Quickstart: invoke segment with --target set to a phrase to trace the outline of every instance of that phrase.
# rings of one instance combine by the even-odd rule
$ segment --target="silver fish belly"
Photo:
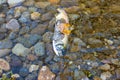
[[[61,24],[65,24],[70,22],[69,21],[68,17],[66,13],[63,9],[58,9],[59,14],[56,16],[56,20],[54,32],[52,44],[53,44],[53,49],[55,53],[57,56],[61,56],[65,55],[66,51],[67,41],[68,43],[68,36],[70,35],[63,34],[60,30],[60,26],[62,28]]]

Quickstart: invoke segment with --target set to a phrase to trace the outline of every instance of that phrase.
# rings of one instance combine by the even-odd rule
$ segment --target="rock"
[[[43,36],[43,41],[47,43],[48,43],[52,42],[53,34],[52,32],[46,32]]]
[[[95,75],[94,80],[102,80],[100,77],[96,76]]]
[[[16,6],[17,5],[25,1],[26,0],[9,0],[7,1],[10,7]]]
[[[61,0],[47,0],[52,4],[58,4],[60,1]]]
[[[11,40],[15,39],[17,35],[15,32],[12,32],[10,33],[8,38]]]
[[[29,32],[30,28],[27,26],[24,27],[23,26],[19,32],[19,34],[24,34]]]
[[[12,55],[11,58],[10,65],[13,67],[18,67],[22,66],[22,62],[20,58],[18,56],[14,55]]]
[[[23,3],[25,6],[32,6],[36,3],[35,2],[34,0],[28,0]]]
[[[99,69],[104,70],[110,70],[110,65],[108,64],[103,64],[105,65],[101,65],[99,68]]]
[[[26,23],[30,21],[30,13],[28,12],[23,12],[20,18],[19,19],[20,22],[22,23]]]
[[[7,0],[0,0],[0,5],[2,5],[2,4],[7,2]]]
[[[12,31],[16,31],[19,30],[20,26],[17,20],[16,19],[12,19],[6,24],[6,28],[12,30]]]
[[[8,31],[7,30],[6,28],[0,28],[0,33],[4,33]]]
[[[102,47],[103,45],[102,41],[98,39],[93,38],[89,38],[88,40],[88,44],[89,43],[91,47]]]
[[[55,78],[55,74],[53,74],[47,66],[43,66],[40,70],[39,72],[38,79],[39,80],[54,80]]]
[[[25,79],[26,80],[37,80],[37,73],[31,73],[33,74],[29,74]],[[21,80],[21,79],[20,78],[20,80]]]
[[[113,41],[111,40],[103,39],[110,45],[114,44],[113,43]]]
[[[120,79],[120,69],[116,69],[115,72],[117,80],[118,79]]]
[[[9,40],[5,40],[7,41],[0,41],[0,49],[5,49],[12,48],[13,47],[13,43]]]
[[[0,57],[3,57],[11,52],[11,49],[0,49]]]
[[[17,42],[21,43],[22,44],[26,47],[29,48],[33,46],[33,44],[34,46],[36,42],[41,39],[41,36],[40,36],[36,34],[32,34],[30,35],[26,36],[28,37],[21,37],[17,38]]]
[[[33,12],[31,15],[31,19],[34,20],[35,20],[39,19],[41,14],[38,12]]]
[[[83,80],[81,79],[86,77],[86,76],[83,71],[80,71],[76,69],[75,71],[74,69],[74,79],[77,80]]]
[[[29,74],[29,70],[26,68],[21,68],[19,72],[19,75],[23,77],[25,77]]]
[[[111,73],[107,71],[108,72],[103,72],[100,77],[102,80],[109,80],[112,75]]]
[[[70,19],[71,20],[73,21],[76,20],[81,16],[77,14],[70,14],[68,15]]]
[[[79,2],[78,1],[80,0],[61,0],[61,1],[60,5],[64,7],[77,6]]]
[[[68,53],[70,54],[66,54],[65,58],[73,61],[74,60],[76,60],[78,55],[75,53]]]
[[[77,6],[71,6],[73,7],[64,8],[67,13],[69,13],[74,14],[72,13],[76,13],[81,9]]]
[[[28,54],[27,57],[28,60],[33,61],[37,59],[37,58],[38,57],[33,54]]]
[[[38,42],[34,47],[34,51],[36,55],[41,56],[45,55],[45,44],[42,42]]]
[[[29,69],[29,72],[37,71],[39,69],[39,65],[31,65]]]
[[[5,60],[1,58],[0,59],[0,69],[4,70],[5,71],[9,71],[10,70],[10,66],[8,62]]]
[[[5,37],[5,33],[0,33],[0,40],[3,40]]]
[[[100,7],[99,6],[95,6],[89,10],[92,12],[90,13],[95,14],[100,14]]]
[[[120,61],[117,59],[111,59],[112,64],[120,66]]]
[[[53,73],[58,74],[60,70],[60,64],[56,63],[50,65],[50,69]]]
[[[53,33],[54,29],[54,28],[56,21],[54,17],[52,20],[51,19],[48,26],[48,30],[52,31]]]
[[[36,28],[32,29],[31,34],[35,34],[42,35],[45,31],[47,29],[47,25],[45,24],[39,24]]]
[[[47,21],[52,19],[54,17],[52,13],[51,12],[47,12],[49,13],[46,13],[41,16],[41,20],[43,21]]]
[[[86,45],[82,40],[78,38],[74,38],[73,42],[70,48],[70,52],[76,52],[80,51],[81,46],[82,47],[85,47]]]
[[[50,2],[44,2],[46,1],[42,2],[36,2],[35,5],[36,7],[41,8],[45,8],[50,5]]]
[[[13,53],[18,56],[24,56],[24,57],[30,53],[30,49],[27,48],[22,45],[23,44],[17,43],[12,50]]]

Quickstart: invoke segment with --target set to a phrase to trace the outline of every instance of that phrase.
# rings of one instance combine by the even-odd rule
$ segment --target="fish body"
[[[69,24],[69,20],[67,15],[65,11],[64,10],[59,8],[60,9],[57,9],[59,13],[56,17],[55,30],[54,28],[53,42],[52,40],[53,45],[53,49],[57,56],[61,56],[65,55],[66,51],[67,44],[68,42],[68,38],[71,31],[72,30],[69,30],[70,25]]]

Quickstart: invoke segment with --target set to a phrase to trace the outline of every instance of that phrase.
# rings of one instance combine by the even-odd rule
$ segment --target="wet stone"
[[[1,69],[5,71],[6,71],[10,70],[10,66],[8,62],[5,60],[1,58],[0,59],[0,69]]]
[[[0,40],[3,40],[5,37],[5,33],[0,33]]]
[[[19,72],[20,76],[24,77],[28,75],[29,74],[29,70],[26,68],[21,68]]]
[[[9,0],[7,1],[10,7],[12,7],[18,5],[20,3],[24,2],[24,0]]]
[[[20,26],[17,20],[16,19],[12,19],[6,24],[6,28],[12,30],[12,31],[16,31],[19,30]]]
[[[33,44],[34,46],[36,42],[41,39],[41,36],[40,36],[36,34],[32,34],[30,35],[26,36],[28,37],[21,37],[17,38],[17,42],[21,43],[22,44],[26,47],[29,48],[33,46]]]
[[[107,72],[103,72],[100,77],[102,80],[109,80],[112,75],[108,70]]]
[[[36,55],[41,56],[45,55],[45,44],[42,42],[38,42],[34,47],[34,51]]]
[[[0,49],[4,49],[11,48],[13,47],[13,43],[9,40],[5,40],[7,41],[0,41]]]
[[[30,72],[37,71],[39,67],[39,65],[34,65],[34,64],[30,66],[29,71]]]
[[[11,51],[10,49],[0,49],[0,57],[2,57],[9,54]]]
[[[17,43],[12,50],[13,54],[14,54],[18,56],[24,56],[24,57],[28,55],[30,53],[30,49],[27,48],[22,45],[23,44]]]
[[[45,8],[50,5],[50,2],[44,2],[46,1],[42,2],[36,2],[35,5],[36,7],[41,8]]]
[[[67,7],[74,6],[78,5],[78,0],[61,0],[61,1],[60,5],[64,7]]]
[[[43,66],[40,70],[39,72],[38,79],[39,80],[54,80],[55,78],[55,74],[51,72],[49,68],[47,66]],[[44,77],[45,76],[47,77]]]
[[[38,24],[38,26],[31,30],[31,34],[34,34],[43,35],[41,34],[45,33],[46,28],[47,30],[47,25],[45,24]]]
[[[31,15],[31,19],[34,20],[35,20],[39,19],[41,14],[38,12],[33,12]]]
[[[116,78],[119,79],[120,79],[120,69],[116,69],[115,71],[116,75]]]
[[[22,66],[22,62],[18,56],[14,55],[12,55],[11,58],[10,65],[13,67],[18,67]]]
[[[47,21],[52,19],[54,17],[52,13],[51,12],[47,12],[49,13],[46,13],[41,16],[41,20],[43,21]]]
[[[103,64],[105,65],[101,65],[99,68],[99,69],[104,70],[110,70],[110,65],[108,64]]]
[[[46,32],[43,36],[43,41],[47,43],[48,43],[52,42],[53,34],[52,32]]]
[[[33,74],[29,74],[25,79],[26,80],[37,80],[37,73],[31,73]]]

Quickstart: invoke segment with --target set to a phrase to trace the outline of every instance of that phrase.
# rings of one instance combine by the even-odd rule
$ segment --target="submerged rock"
[[[12,30],[12,31],[16,31],[19,30],[20,26],[17,20],[16,19],[12,19],[6,24],[6,28]]]
[[[1,58],[0,59],[0,69],[1,69],[5,71],[6,71],[10,70],[10,66],[8,62],[5,60]]]
[[[43,66],[40,70],[38,77],[38,80],[54,80],[55,78],[55,74],[51,72],[49,68],[47,66]]]
[[[9,49],[0,49],[0,57],[2,57],[10,53],[12,51]]]
[[[18,5],[20,3],[24,2],[26,0],[9,0],[7,1],[10,7],[12,7]]]
[[[12,52],[18,56],[25,56],[29,54],[30,53],[30,49],[27,48],[22,45],[23,44],[17,43],[12,50]]]
[[[34,50],[35,54],[39,56],[43,56],[45,53],[45,44],[43,42],[39,42],[34,46]]]
[[[5,40],[7,41],[0,41],[0,49],[5,49],[12,48],[13,47],[13,43],[9,40]]]
[[[35,20],[39,19],[41,14],[38,12],[33,12],[31,15],[31,19],[34,20]]]

